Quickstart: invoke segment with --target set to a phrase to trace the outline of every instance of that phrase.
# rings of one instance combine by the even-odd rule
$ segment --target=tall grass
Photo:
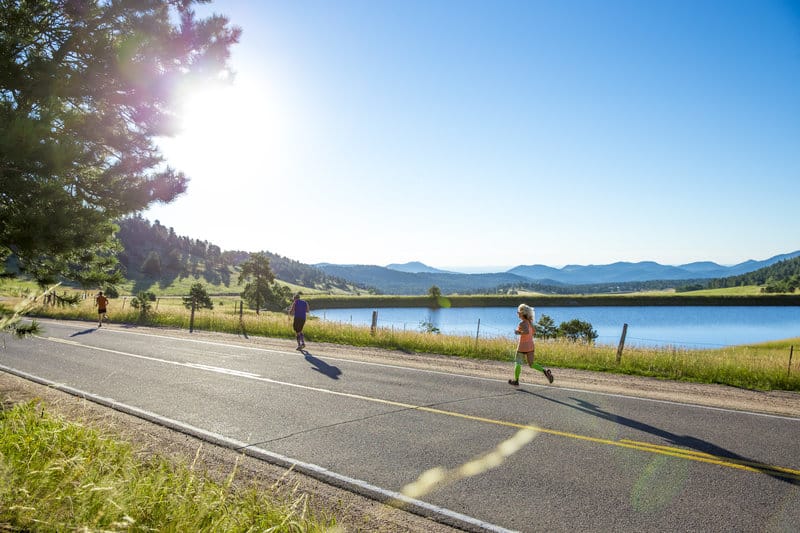
[[[788,366],[790,346],[800,347],[800,337],[783,341],[753,345],[728,347],[712,350],[696,350],[673,348],[648,348],[626,347],[620,362],[616,362],[616,347],[605,345],[589,345],[565,341],[537,340],[537,359],[550,366],[654,377],[668,379],[722,384],[752,389],[800,391],[800,352],[794,357],[792,369]],[[370,328],[311,319],[305,329],[307,341],[377,347],[408,352],[431,353],[492,360],[511,360],[514,347],[513,341],[501,338],[483,338],[477,341],[474,337],[445,335],[380,328],[373,334]],[[246,309],[239,317],[234,305],[239,299],[214,297],[215,309],[196,312],[194,329],[279,338],[294,338],[290,323],[286,314],[263,312],[258,315]],[[142,319],[125,299],[114,299],[109,307],[109,317],[113,322],[132,323],[189,329],[189,313],[183,306],[180,298],[161,298],[150,315]],[[40,316],[92,320],[98,315],[90,299],[72,307],[42,307],[36,312]]]
[[[194,465],[174,464],[159,455],[142,461],[131,445],[102,434],[97,430],[53,417],[30,402],[0,411],[0,530],[21,531],[196,531],[201,532],[236,531],[327,531],[334,521],[314,516],[307,507],[304,495],[287,501],[275,489],[251,486],[239,490],[233,485],[235,469],[224,483],[216,482],[204,473],[195,470]]]

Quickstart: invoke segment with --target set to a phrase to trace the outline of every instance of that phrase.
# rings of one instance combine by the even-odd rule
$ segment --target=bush
[[[592,343],[598,336],[597,332],[593,328],[590,323],[576,319],[574,319],[568,322],[564,322],[559,325],[558,331],[558,335],[566,338],[572,341],[582,340],[588,343]]]
[[[104,295],[109,298],[119,298],[119,292],[116,286],[111,285],[107,285],[103,290]]]
[[[590,323],[576,319],[566,322],[562,322],[557,328],[551,316],[546,315],[542,315],[540,319],[536,324],[536,337],[545,339],[564,338],[573,341],[583,341],[587,343],[592,343],[597,339],[598,335]]]

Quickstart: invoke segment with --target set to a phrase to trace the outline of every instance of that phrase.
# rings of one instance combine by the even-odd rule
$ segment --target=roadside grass
[[[590,345],[561,340],[537,340],[537,360],[548,366],[644,376],[666,379],[721,384],[750,389],[800,391],[800,353],[794,355],[790,369],[789,362],[791,346],[800,347],[800,337],[753,345],[734,346],[705,350],[684,349],[672,347],[650,348],[626,346],[618,363],[616,359],[616,346],[597,344]],[[479,338],[436,334],[379,327],[373,334],[368,327],[317,320],[313,318],[305,325],[306,340],[366,347],[376,347],[413,353],[431,353],[481,359],[512,361],[515,343],[507,338]],[[277,338],[295,338],[287,314],[244,310],[240,316],[237,311],[238,297],[224,297],[214,296],[214,310],[199,310],[195,316],[194,329]],[[184,308],[180,298],[159,298],[148,316],[142,318],[125,298],[111,300],[108,316],[112,322],[185,329],[189,329],[189,311]],[[90,298],[75,306],[61,307],[40,307],[34,315],[66,319],[97,320],[97,313]]]
[[[0,410],[0,530],[19,531],[237,531],[314,532],[330,531],[336,520],[315,515],[309,510],[305,496],[295,494],[293,499],[280,495],[275,487],[234,486],[235,468],[221,484],[205,473],[196,471],[194,464],[176,464],[159,455],[144,460],[132,445],[95,429],[50,415],[40,405],[30,402]]]

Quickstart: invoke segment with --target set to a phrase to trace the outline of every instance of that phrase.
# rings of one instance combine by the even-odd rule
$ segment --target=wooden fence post
[[[628,325],[627,323],[624,323],[622,332],[617,351],[616,358],[616,363],[618,364],[620,363],[626,337]]]
[[[377,318],[378,314],[377,310],[373,310],[372,314],[371,331],[371,335],[375,336],[377,325]]]
[[[477,351],[479,335],[480,327],[480,318],[478,318],[476,336],[475,344],[475,348]]]
[[[791,374],[791,369],[793,353],[793,345],[791,345],[790,348],[789,360],[787,376],[790,376]]]
[[[239,306],[239,325],[241,334],[246,338],[248,338],[243,321],[243,303],[240,299]],[[234,314],[236,311],[236,305],[234,302]]]

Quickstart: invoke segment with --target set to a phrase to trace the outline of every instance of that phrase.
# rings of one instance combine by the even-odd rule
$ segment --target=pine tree
[[[191,310],[190,319],[190,333],[193,332],[195,312],[198,309],[213,309],[213,302],[202,284],[198,282],[191,286],[189,295],[182,298],[185,307]]]
[[[199,0],[143,0],[131,2],[29,0],[25,2],[0,0],[0,205],[0,259],[14,253],[25,267],[102,246],[113,235],[115,219],[142,210],[155,202],[170,202],[187,189],[187,176],[167,166],[153,139],[175,133],[172,110],[178,90],[192,82],[217,79],[226,73],[230,46],[238,40],[241,30],[230,26],[224,17],[196,18],[191,8]]]

